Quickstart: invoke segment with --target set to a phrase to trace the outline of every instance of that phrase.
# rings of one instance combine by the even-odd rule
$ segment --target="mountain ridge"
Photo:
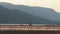
[[[5,8],[12,9],[17,9],[21,11],[25,12],[32,15],[46,19],[54,21],[60,21],[60,13],[57,13],[54,9],[45,7],[41,7],[33,6],[22,5],[18,5],[6,2],[1,2],[0,5],[4,6]]]
[[[32,24],[49,24],[50,23],[50,24],[55,22],[46,19],[40,18],[26,13],[16,9],[13,10],[13,9],[12,10],[7,8],[6,8],[0,5],[0,23],[5,23],[5,24],[8,23],[9,24],[9,23],[16,23],[17,24],[18,23],[18,24],[22,24],[23,23],[23,24],[29,24],[29,23],[32,23]],[[52,22],[50,23],[50,22]]]

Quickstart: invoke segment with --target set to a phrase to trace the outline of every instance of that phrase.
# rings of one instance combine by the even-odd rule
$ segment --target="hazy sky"
[[[0,0],[0,2],[9,2],[15,4],[21,4],[25,5],[34,6],[46,7],[55,9],[57,12],[60,12],[60,0]]]

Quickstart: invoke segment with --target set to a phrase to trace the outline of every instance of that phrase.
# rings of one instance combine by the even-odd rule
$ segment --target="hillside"
[[[57,10],[56,12],[54,8],[45,7],[39,6],[33,6],[23,5],[19,4],[19,5],[11,3],[5,2],[0,2],[0,5],[4,6],[5,8],[12,9],[18,9],[19,10],[27,13],[38,17],[47,19],[53,21],[60,21],[60,13],[57,12]]]
[[[37,24],[35,23],[39,24],[37,23],[41,24],[45,23],[43,24],[48,23],[52,23],[52,21],[45,19],[34,16],[21,11],[16,9],[8,9],[0,5],[0,23],[18,23],[16,24],[21,23],[19,24],[23,23],[27,24],[25,23],[34,23]]]

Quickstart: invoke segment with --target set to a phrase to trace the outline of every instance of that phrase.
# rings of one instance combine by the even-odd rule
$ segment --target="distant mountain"
[[[15,9],[9,9],[4,7],[0,5],[0,23],[7,23],[7,24],[11,23],[20,24],[24,23],[27,24],[25,23],[30,24],[28,23],[37,24],[51,24],[55,22],[45,19],[41,18],[31,15],[19,10]]]
[[[42,18],[47,19],[53,21],[60,21],[60,13],[56,12],[54,9],[46,7],[40,7],[34,6],[22,5],[18,5],[6,2],[0,2],[0,5],[4,6],[5,8],[12,9],[17,9],[24,12],[28,13],[28,14],[36,16]]]

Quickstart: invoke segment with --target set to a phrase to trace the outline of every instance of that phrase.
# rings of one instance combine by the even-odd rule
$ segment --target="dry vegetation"
[[[60,34],[60,31],[13,31],[9,30],[11,31],[0,31],[0,34]]]

